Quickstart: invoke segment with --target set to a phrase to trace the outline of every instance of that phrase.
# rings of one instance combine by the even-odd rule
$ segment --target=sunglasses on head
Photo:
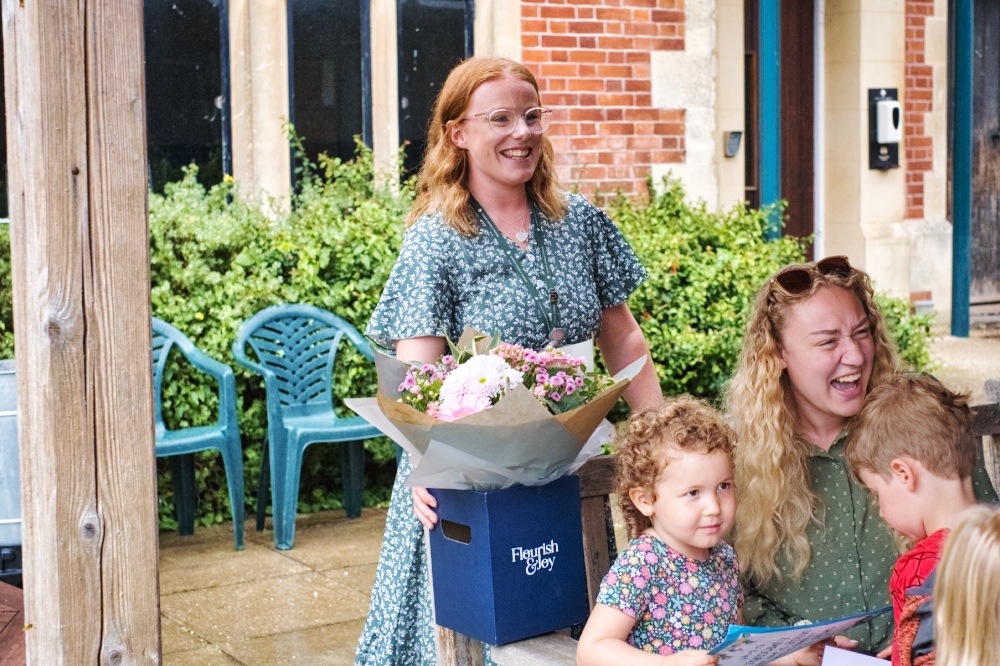
[[[814,266],[806,268],[798,267],[791,267],[781,270],[771,279],[771,283],[776,283],[785,291],[790,294],[799,294],[805,292],[812,286],[814,271],[825,276],[834,276],[847,279],[854,270],[849,263],[847,256],[840,255],[828,257],[816,262]]]

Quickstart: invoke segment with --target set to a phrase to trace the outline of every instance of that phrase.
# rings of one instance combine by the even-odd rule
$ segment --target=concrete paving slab
[[[209,643],[199,637],[195,631],[161,614],[161,633],[162,651],[165,656],[173,653],[184,652],[209,647]]]
[[[377,566],[377,562],[370,563],[341,569],[324,570],[320,573],[339,583],[370,597],[374,582]]]
[[[163,666],[249,666],[243,662],[227,654],[218,648],[210,646],[202,649],[164,655]],[[273,664],[281,664],[281,661],[277,661]]]
[[[364,624],[363,619],[297,631],[267,636],[248,640],[232,648],[233,654],[249,666],[270,666],[276,664],[301,664],[311,666],[353,666],[358,639]]]
[[[297,525],[294,546],[291,550],[281,551],[283,555],[296,561],[314,570],[341,569],[346,567],[377,562],[382,543],[385,521],[385,512],[373,510],[364,512],[361,518],[349,520],[345,519],[329,522]]]
[[[204,540],[187,544],[173,544],[160,548],[160,582],[161,596],[180,592],[305,572],[308,568],[272,549],[252,542],[246,542],[244,551],[233,551],[231,541]]]
[[[191,546],[222,542],[228,542],[230,551],[236,552],[233,537],[232,523],[228,521],[216,525],[196,527],[193,535],[181,536],[177,531],[160,531],[159,536],[159,543],[161,548],[169,548],[177,546]],[[246,524],[246,530],[252,529],[253,522],[248,520]]]
[[[227,649],[248,639],[365,618],[369,601],[367,596],[315,572],[257,580],[161,596],[161,611],[163,615],[185,626],[194,628],[198,635]]]

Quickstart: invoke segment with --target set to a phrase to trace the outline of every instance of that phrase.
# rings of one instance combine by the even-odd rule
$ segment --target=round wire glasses
[[[552,109],[544,107],[534,107],[520,114],[507,109],[497,109],[492,111],[472,115],[461,119],[464,121],[479,117],[483,117],[493,132],[499,135],[505,136],[510,134],[514,131],[518,119],[523,119],[528,132],[534,134],[542,134],[549,128],[551,121]]]

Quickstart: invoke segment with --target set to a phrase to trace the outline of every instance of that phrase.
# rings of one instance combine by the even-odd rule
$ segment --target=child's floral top
[[[743,598],[739,580],[739,568],[734,549],[724,542],[711,549],[709,556],[704,562],[688,558],[653,536],[643,535],[631,541],[619,556],[600,586],[597,602],[621,611],[637,620],[628,638],[629,644],[644,651],[664,655],[690,649],[708,650],[723,642],[730,624],[736,623]]]

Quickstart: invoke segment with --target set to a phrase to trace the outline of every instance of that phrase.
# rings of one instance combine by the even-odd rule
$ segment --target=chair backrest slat
[[[236,348],[251,347],[258,363],[274,373],[277,383],[278,394],[283,408],[294,410],[332,409],[332,396],[331,383],[340,341],[346,335],[369,359],[371,351],[363,348],[367,344],[357,331],[342,319],[321,309],[306,305],[280,305],[267,308],[256,314],[241,327],[236,343]]]
[[[166,427],[163,420],[162,409],[162,386],[164,370],[174,343],[172,332],[167,327],[166,323],[154,318],[152,324],[152,358],[154,401],[154,427],[157,434],[165,431]]]

